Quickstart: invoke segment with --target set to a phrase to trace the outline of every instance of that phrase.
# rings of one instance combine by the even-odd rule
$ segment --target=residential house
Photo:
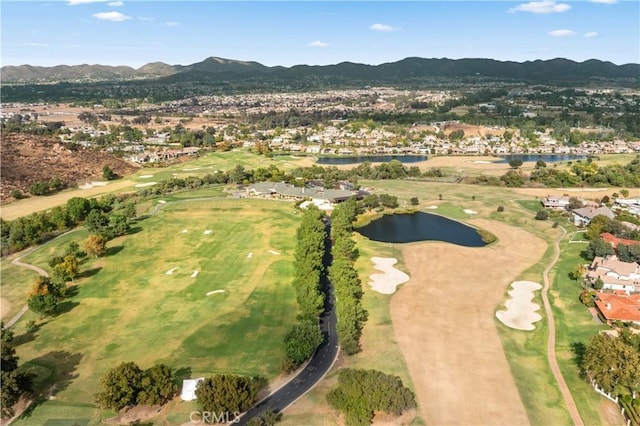
[[[565,210],[568,206],[570,202],[570,196],[560,196],[560,197],[548,195],[540,201],[544,208],[548,208],[556,210]]]
[[[594,217],[599,215],[603,215],[611,219],[615,219],[615,214],[606,206],[596,208],[594,207],[586,207],[575,209],[571,211],[574,223],[577,226],[587,226]]]
[[[610,325],[615,321],[631,322],[640,325],[640,295],[621,294],[617,293],[599,293],[596,295],[595,304],[597,310]]]
[[[599,277],[603,283],[602,290],[621,290],[627,292],[640,292],[640,265],[634,262],[622,262],[615,256],[602,257],[596,256],[592,262],[584,279],[593,284]]]
[[[626,246],[635,245],[639,245],[640,241],[636,240],[632,240],[619,238],[610,233],[602,233],[600,235],[601,239],[610,244],[616,251],[619,244],[623,244]]]

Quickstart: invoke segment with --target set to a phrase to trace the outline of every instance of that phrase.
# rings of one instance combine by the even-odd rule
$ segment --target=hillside
[[[134,172],[139,168],[110,154],[83,149],[76,151],[69,150],[62,144],[51,138],[22,134],[9,134],[2,134],[2,140],[0,177],[1,181],[0,190],[0,201],[5,202],[11,200],[11,191],[17,189],[26,194],[30,185],[36,182],[48,182],[54,178],[58,178],[69,187],[84,181],[103,180],[102,169],[106,164],[117,174],[123,176]]]
[[[408,58],[395,62],[373,65],[344,62],[333,65],[320,66],[298,65],[289,68],[279,66],[269,67],[256,62],[233,60],[210,56],[203,61],[188,65],[170,65],[160,62],[147,64],[137,69],[124,66],[85,65],[44,67],[26,65],[1,67],[2,83],[40,83],[58,81],[72,81],[150,79],[171,76],[177,81],[227,80],[249,80],[257,78],[265,78],[269,80],[333,79],[362,82],[400,82],[433,77],[481,77],[551,82],[592,79],[638,79],[640,75],[640,64],[619,65],[594,59],[582,62],[577,62],[561,58],[523,62],[499,61],[491,59],[474,58],[460,59]]]

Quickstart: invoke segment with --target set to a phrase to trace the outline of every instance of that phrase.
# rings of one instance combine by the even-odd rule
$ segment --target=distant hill
[[[521,62],[499,61],[491,59],[430,59],[414,57],[375,66],[348,62],[324,66],[297,65],[292,67],[269,67],[256,62],[247,62],[214,57],[210,57],[202,61],[189,65],[170,65],[160,62],[147,64],[137,69],[125,66],[86,65],[41,67],[27,65],[1,67],[1,83],[42,83],[56,81],[90,81],[148,79],[164,78],[168,82],[185,82],[227,80],[271,79],[275,81],[314,79],[366,82],[401,82],[436,77],[452,78],[477,76],[490,78],[554,82],[593,79],[640,79],[640,64],[619,65],[594,59],[582,62],[577,62],[562,58]]]

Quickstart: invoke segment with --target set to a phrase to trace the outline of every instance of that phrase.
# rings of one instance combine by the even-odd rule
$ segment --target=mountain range
[[[523,62],[501,61],[490,59],[432,59],[412,57],[395,62],[373,65],[344,62],[338,64],[321,66],[299,65],[290,67],[276,66],[271,67],[255,62],[248,62],[214,57],[210,57],[202,61],[188,65],[171,65],[160,62],[149,63],[137,69],[128,66],[84,65],[63,65],[48,67],[26,65],[2,67],[0,77],[1,83],[42,83],[72,81],[138,80],[160,80],[168,83],[206,81],[236,81],[258,79],[268,79],[276,81],[326,79],[338,79],[342,81],[375,82],[391,82],[414,81],[427,78],[442,77],[446,78],[479,77],[547,82],[566,81],[582,81],[590,79],[640,79],[640,64],[628,64],[620,65],[594,59],[578,62],[561,58]]]

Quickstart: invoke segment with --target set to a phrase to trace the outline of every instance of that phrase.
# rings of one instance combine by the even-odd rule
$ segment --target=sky
[[[488,58],[517,62],[562,57],[578,61],[593,59],[610,61],[616,64],[640,63],[640,0],[585,0],[581,1],[541,0],[526,2],[473,0],[469,1],[217,1],[91,0],[19,1],[4,0],[0,3],[1,29],[1,66],[26,64],[43,66],[89,64],[141,66],[147,63],[159,61],[174,65],[188,65],[212,56],[245,61],[256,61],[268,66],[325,65],[346,61],[376,65],[412,57],[435,58]]]

